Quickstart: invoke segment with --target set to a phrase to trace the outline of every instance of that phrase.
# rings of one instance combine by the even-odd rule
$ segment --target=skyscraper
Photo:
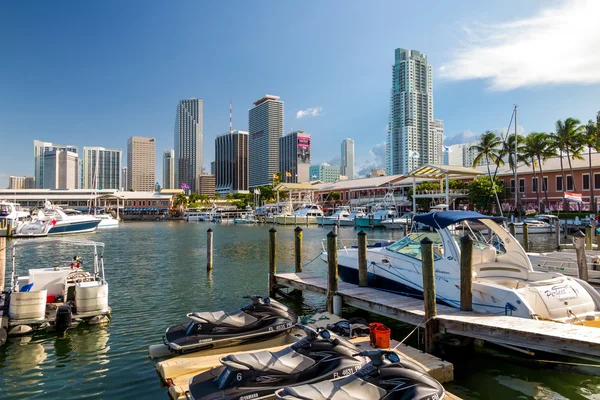
[[[9,176],[9,184],[8,189],[35,189],[35,180],[33,176]]]
[[[392,68],[392,85],[390,101],[390,114],[388,122],[388,135],[386,153],[387,171],[389,175],[407,173],[424,164],[443,162],[442,138],[443,134],[443,121],[434,120],[432,66],[428,64],[426,56],[415,50],[407,50],[399,48],[395,50],[395,63]]]
[[[43,142],[38,140],[34,140],[34,164],[35,172],[34,170],[35,186],[37,188],[45,188],[44,183],[43,174],[44,176],[44,156],[45,152],[52,151],[67,151],[75,153],[79,152],[77,146],[69,145],[63,145],[55,144],[48,142]]]
[[[44,170],[43,177],[45,184],[45,188],[50,189],[78,189],[78,156],[75,152],[56,150],[52,151],[46,151],[44,154]]]
[[[283,136],[279,139],[280,145],[280,155],[279,172],[284,175],[280,177],[280,181],[293,183],[302,182],[306,182],[310,180],[309,172],[311,157],[311,136],[303,131],[295,131]]]
[[[191,192],[197,192],[196,186],[197,176],[202,173],[203,161],[203,99],[189,99],[179,101],[177,109],[174,133],[175,153],[174,169],[175,171],[175,187],[179,188],[183,184],[189,185]]]
[[[168,149],[163,151],[163,189],[175,189],[175,172],[174,163],[175,157],[173,149]]]
[[[128,182],[128,178],[127,167],[123,167],[121,170],[121,190],[126,191],[128,191],[130,188]]]
[[[247,193],[249,173],[248,168],[248,132],[233,130],[235,131],[225,133],[216,137],[215,142],[215,160],[214,165],[216,180],[216,191],[221,194],[234,193]]]
[[[155,139],[146,137],[133,136],[128,139],[127,148],[127,162],[128,186],[134,191],[154,191],[156,181],[155,180]]]
[[[269,185],[273,182],[274,174],[278,172],[279,164],[279,139],[283,134],[283,127],[284,121],[283,117],[284,107],[284,103],[280,101],[278,96],[266,95],[253,103],[255,107],[249,110],[249,187],[253,187]]]
[[[322,163],[324,164],[310,166],[309,170],[310,176],[311,181],[319,180],[323,182],[337,182],[340,178],[340,166],[332,166],[326,163]]]
[[[350,179],[354,179],[354,140],[347,138],[342,141],[341,148],[341,162],[340,173]]]
[[[83,146],[83,157],[84,161],[83,166],[83,189],[117,189],[121,188],[120,179],[122,164],[122,149],[110,149],[94,146]]]

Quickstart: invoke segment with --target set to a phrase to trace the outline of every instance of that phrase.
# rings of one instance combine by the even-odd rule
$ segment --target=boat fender
[[[56,315],[55,324],[55,328],[58,333],[64,333],[71,326],[72,320],[72,314],[71,307],[67,305],[63,305],[58,308]]]
[[[4,345],[6,343],[7,337],[7,332],[5,328],[0,328],[0,346]]]

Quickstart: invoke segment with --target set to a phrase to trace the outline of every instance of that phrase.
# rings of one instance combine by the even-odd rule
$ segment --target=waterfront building
[[[399,48],[395,50],[395,62],[392,68],[392,86],[390,98],[390,113],[388,121],[388,134],[386,152],[386,167],[388,175],[397,174],[406,174],[424,164],[441,164],[443,160],[443,121],[434,119],[433,85],[432,66],[427,63],[427,56],[415,50],[407,50]]]
[[[121,187],[120,182],[120,178],[122,170],[122,149],[113,149],[94,146],[83,146],[83,176],[83,189],[90,189],[98,188],[107,189],[118,189]]]
[[[340,166],[332,166],[326,163],[322,163],[324,164],[310,166],[309,171],[311,181],[318,180],[324,182],[335,182],[340,180]]]
[[[405,179],[405,175],[398,175],[388,176],[381,176],[348,180],[341,180],[334,182],[326,182],[314,185],[314,197],[316,202],[324,202],[328,201],[330,193],[334,192],[338,193],[342,202],[355,206],[365,205],[370,203],[383,201],[385,195],[388,191],[390,186],[397,185],[401,182],[406,182],[411,185],[404,190],[394,190],[394,196],[397,206],[405,205],[409,205],[406,195],[410,186],[412,188],[412,179]]]
[[[9,176],[9,184],[8,189],[31,189],[35,188],[35,178],[32,176]]]
[[[236,130],[222,134],[216,137],[215,142],[215,161],[211,163],[211,173],[214,169],[214,174],[216,181],[216,191],[222,195],[230,193],[248,193],[249,172],[248,167],[248,132]]]
[[[50,142],[45,142],[37,140],[34,140],[34,177],[36,188],[44,188],[44,182],[43,178],[44,172],[44,153],[51,151],[66,151],[76,153],[78,153],[78,149],[77,146],[70,145],[66,145],[54,144]]]
[[[198,175],[202,174],[203,160],[203,99],[189,99],[180,101],[177,107],[174,135],[175,153],[174,165],[175,177],[175,187],[180,187],[184,184],[189,186],[192,192],[197,192],[196,184]]]
[[[279,100],[279,96],[266,95],[253,103],[254,107],[249,110],[249,188],[253,187],[271,185],[274,179],[274,175],[278,172],[279,164],[279,138],[283,135],[284,127],[284,103]]]
[[[354,178],[354,168],[355,164],[354,149],[354,140],[347,138],[342,141],[341,148],[341,164],[340,171],[341,175],[347,176],[349,180]]]
[[[163,189],[176,189],[175,182],[175,169],[174,164],[175,158],[175,154],[173,149],[168,149],[163,151]]]
[[[215,175],[203,174],[199,174],[196,180],[196,186],[198,189],[197,193],[200,195],[206,195],[210,197],[210,198],[214,198],[216,193],[215,188],[216,190],[216,184]]]
[[[155,187],[155,139],[147,137],[133,136],[128,139],[127,146],[127,175],[128,189],[135,191],[153,191]]]
[[[52,150],[54,151],[45,151],[43,159],[43,175],[44,185],[49,189],[78,189],[78,154],[70,151]]]
[[[311,136],[303,131],[295,131],[279,138],[280,153],[279,172],[284,176],[280,176],[280,181],[294,183],[310,181],[309,171],[311,158]]]

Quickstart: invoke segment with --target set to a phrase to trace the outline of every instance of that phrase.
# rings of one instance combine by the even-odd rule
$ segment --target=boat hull
[[[275,216],[275,222],[280,225],[295,225],[318,224],[317,217],[305,216]]]
[[[64,223],[65,224],[58,223],[49,229],[48,235],[55,235],[70,234],[91,232],[95,230],[98,226],[100,222],[99,220],[95,220],[91,221],[83,221]]]
[[[98,228],[103,228],[118,227],[119,225],[119,221],[115,219],[101,219],[99,225],[98,223]]]
[[[372,219],[364,217],[359,217],[361,218],[356,218],[355,222],[355,226],[360,227],[372,227],[370,226],[377,227],[383,227],[381,219]]]

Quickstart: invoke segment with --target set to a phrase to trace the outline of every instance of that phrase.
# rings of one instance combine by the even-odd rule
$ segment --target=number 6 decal
[[[238,373],[236,378],[237,378],[238,381],[241,381],[242,379],[242,374],[240,373]]]

